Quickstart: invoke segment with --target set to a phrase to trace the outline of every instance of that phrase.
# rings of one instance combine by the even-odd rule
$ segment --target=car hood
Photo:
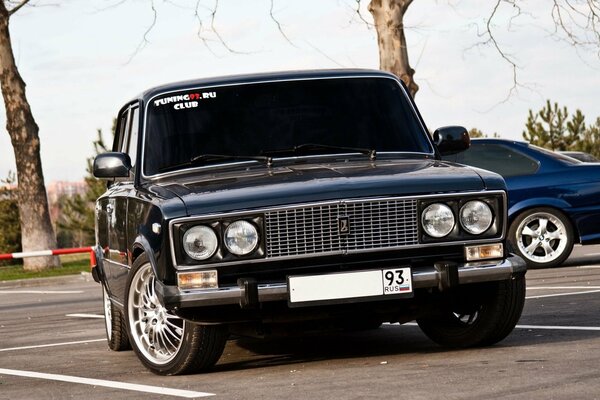
[[[196,215],[301,203],[365,197],[400,196],[455,192],[480,191],[486,189],[505,189],[504,182],[498,175],[478,172],[474,169],[450,163],[428,159],[416,160],[371,161],[327,163],[317,163],[275,167],[270,169],[265,167],[242,170],[233,170],[181,176],[175,180],[159,183],[163,188],[180,197],[186,206],[188,215]]]

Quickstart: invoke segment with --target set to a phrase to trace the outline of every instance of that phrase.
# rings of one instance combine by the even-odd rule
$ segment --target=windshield
[[[241,85],[187,90],[154,98],[148,105],[144,158],[144,174],[151,175],[191,166],[191,160],[205,154],[226,155],[240,157],[285,154],[285,150],[308,144],[374,150],[378,152],[410,152],[429,153],[433,151],[417,118],[398,83],[388,78],[343,78],[338,79],[304,80]],[[232,162],[232,158],[212,159],[211,164]],[[332,154],[332,149],[328,149],[320,154]],[[337,153],[353,152],[340,149]]]

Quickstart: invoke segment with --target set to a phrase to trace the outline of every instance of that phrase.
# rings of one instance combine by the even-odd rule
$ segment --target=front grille
[[[399,247],[418,244],[417,201],[413,199],[386,199],[384,200],[352,201],[342,201],[331,203],[296,207],[266,212],[265,216],[266,234],[266,258],[307,255],[330,254],[338,254]],[[348,219],[350,231],[346,234],[339,233],[339,218]]]

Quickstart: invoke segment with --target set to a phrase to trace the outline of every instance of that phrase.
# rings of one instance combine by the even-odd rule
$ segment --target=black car
[[[230,333],[262,336],[287,331],[376,328],[383,322],[403,323],[416,319],[423,331],[438,344],[457,347],[491,345],[510,334],[521,315],[525,293],[525,263],[506,250],[507,204],[505,181],[497,174],[442,162],[441,155],[468,149],[469,135],[460,127],[441,128],[430,137],[422,119],[401,81],[388,73],[366,70],[344,70],[262,74],[190,81],[153,88],[126,104],[119,112],[113,151],[95,158],[94,176],[108,179],[108,190],[96,203],[97,262],[92,275],[103,287],[108,344],[115,351],[132,347],[144,365],[157,374],[174,374],[204,370],[217,363]]]
[[[582,162],[591,163],[596,163],[600,162],[600,160],[599,160],[591,154],[585,152],[575,151],[560,151],[559,153],[576,159]]]

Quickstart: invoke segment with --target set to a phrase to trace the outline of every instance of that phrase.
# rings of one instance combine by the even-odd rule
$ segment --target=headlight
[[[488,230],[493,221],[493,214],[488,204],[482,201],[474,200],[466,203],[460,210],[460,222],[463,228],[468,232],[475,235],[481,234]]]
[[[453,230],[455,223],[455,219],[452,210],[447,205],[440,203],[434,203],[425,208],[422,214],[422,218],[421,219],[423,228],[428,235],[435,238],[440,238],[446,236]]]
[[[238,255],[247,255],[256,249],[259,239],[257,229],[253,224],[243,220],[239,220],[230,224],[225,231],[224,240],[226,248],[233,254]]]
[[[213,256],[217,249],[218,245],[217,237],[214,230],[207,226],[199,225],[193,227],[186,231],[183,237],[183,247],[186,253],[192,258],[196,260],[205,260]]]

